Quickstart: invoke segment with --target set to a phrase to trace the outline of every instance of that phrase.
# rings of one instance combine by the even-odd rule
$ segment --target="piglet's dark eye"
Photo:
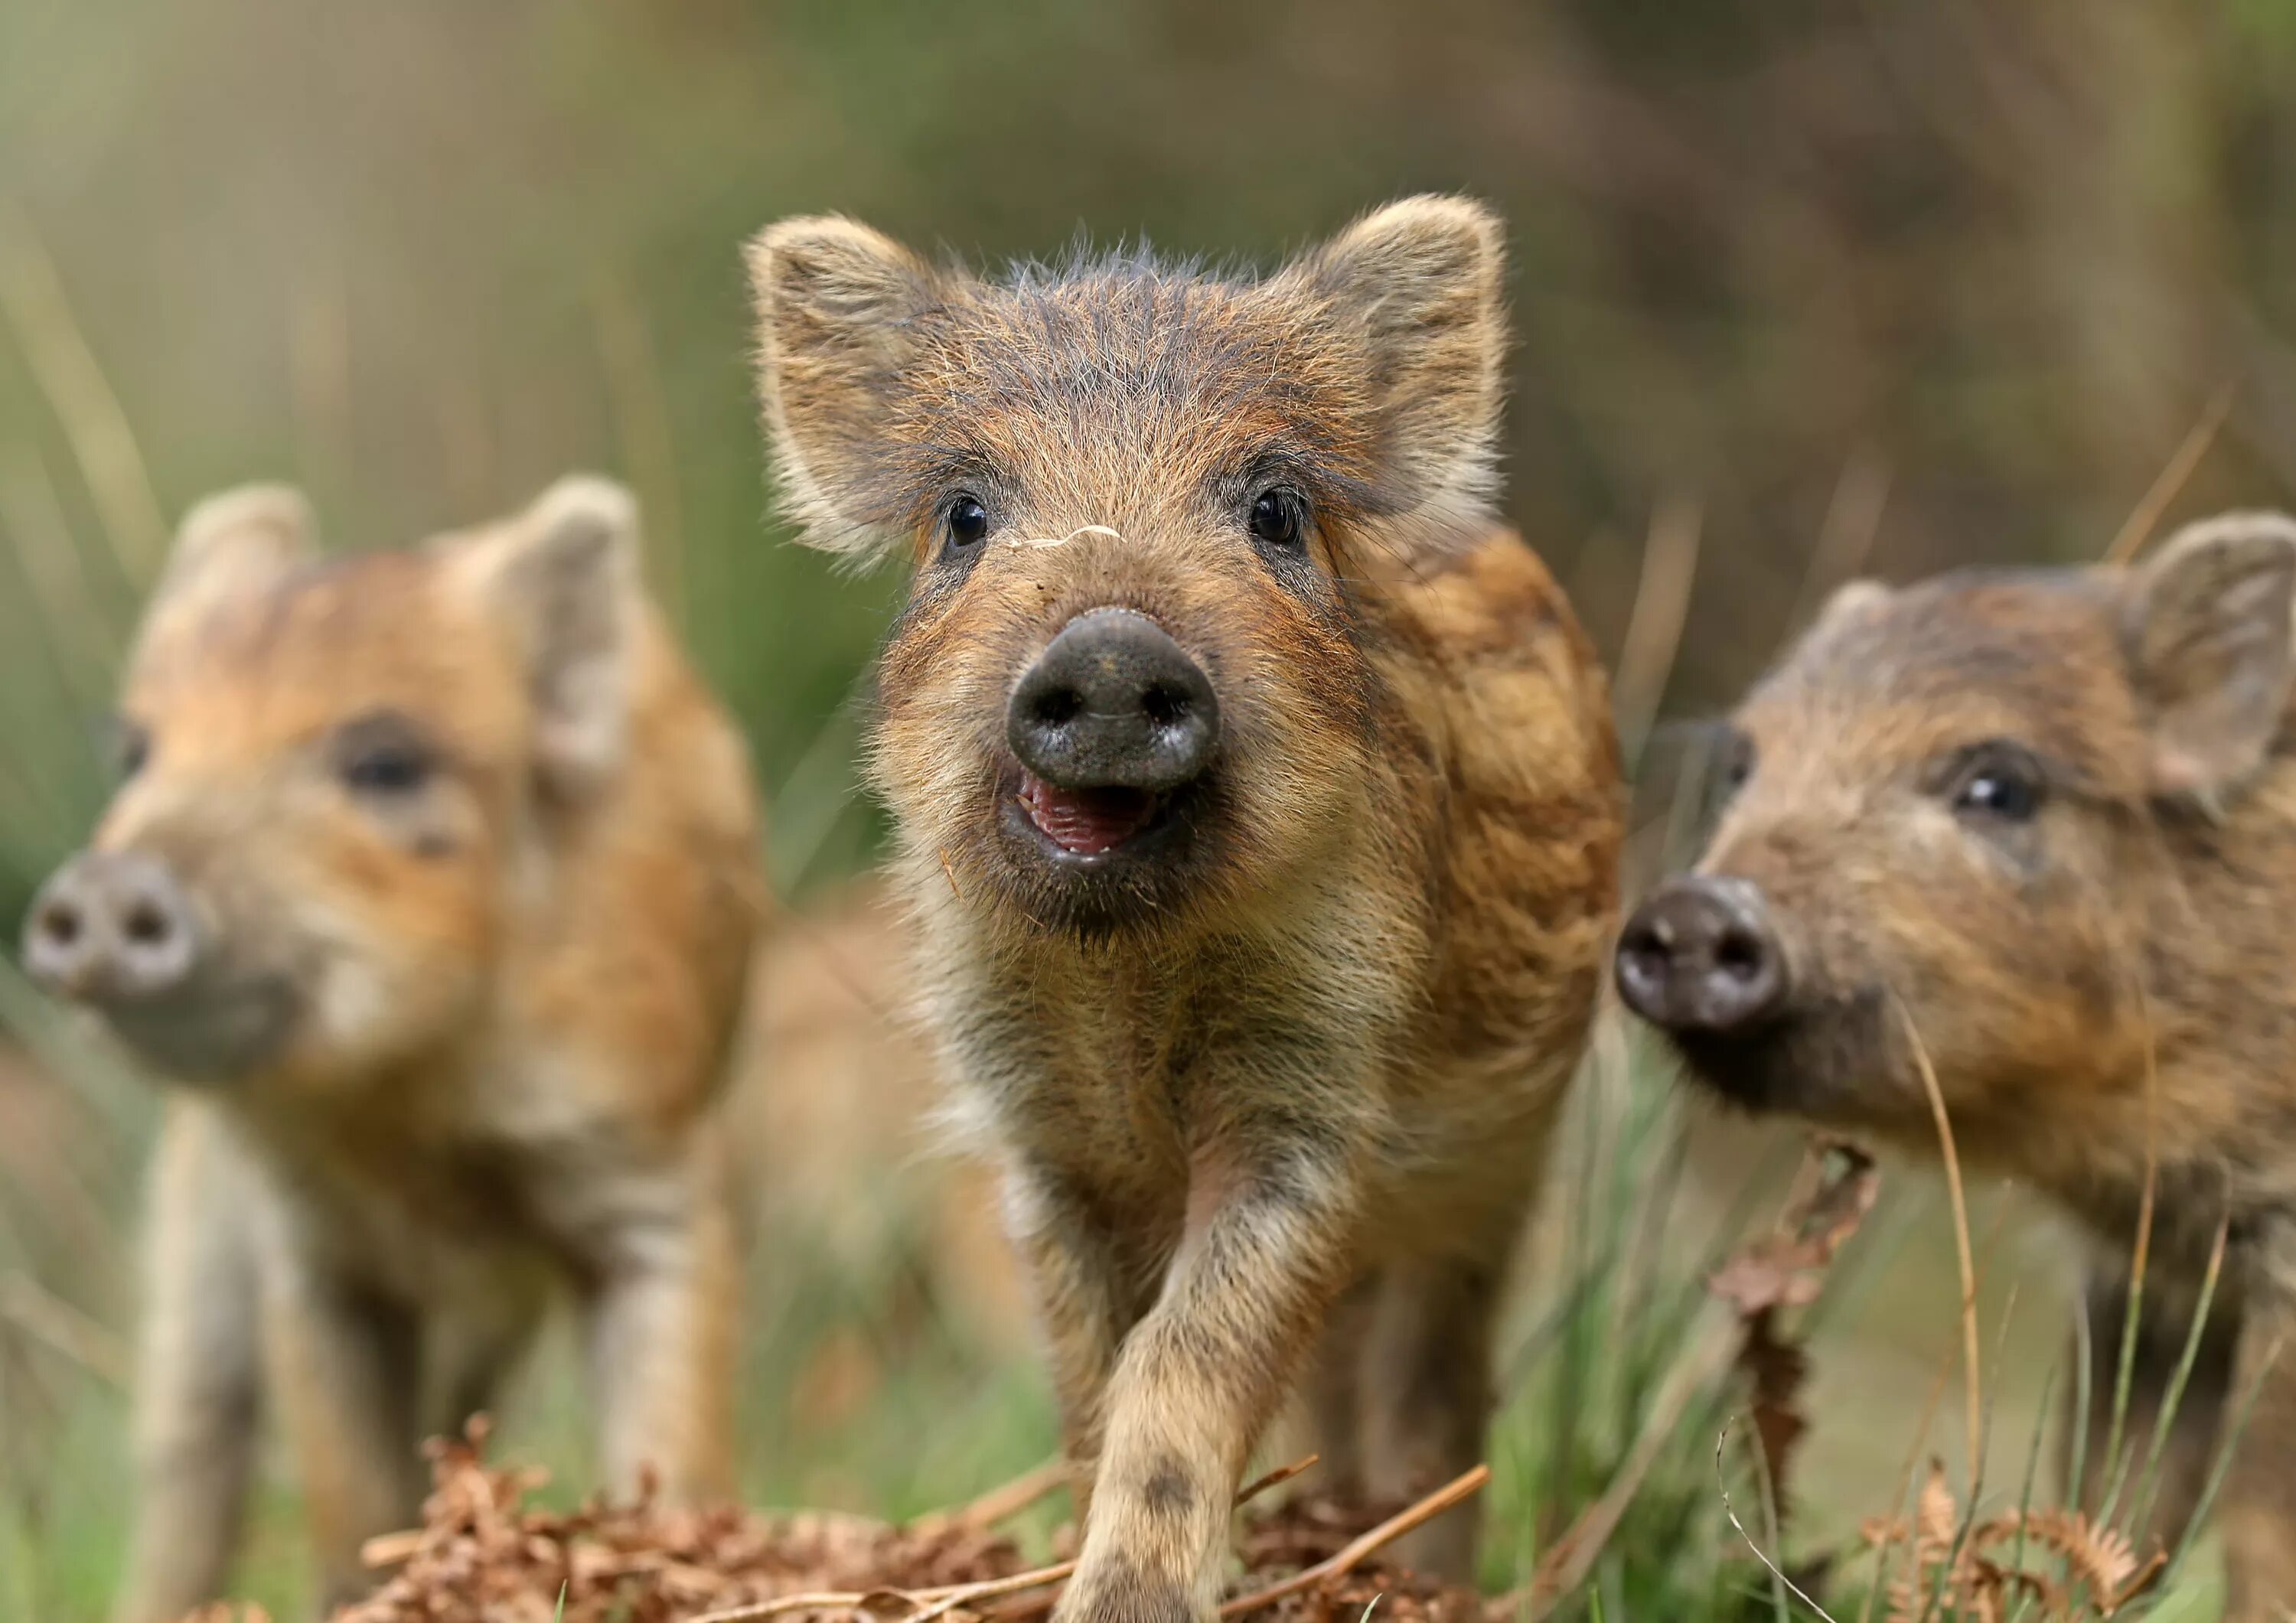
[[[334,768],[339,780],[354,793],[374,798],[393,798],[413,793],[428,783],[439,767],[436,750],[411,720],[394,712],[381,712],[348,723],[335,737],[333,751]]]
[[[430,773],[430,764],[427,757],[413,750],[379,750],[345,762],[341,774],[348,785],[366,792],[390,793],[406,792],[421,785]]]
[[[984,504],[978,499],[969,495],[960,495],[950,504],[946,520],[949,544],[955,549],[967,549],[980,545],[988,533],[988,519]]]
[[[1253,536],[1264,544],[1278,547],[1297,547],[1300,538],[1300,512],[1299,499],[1283,489],[1269,489],[1257,496],[1250,513],[1250,528]]]
[[[110,746],[114,769],[119,780],[124,782],[139,775],[148,763],[152,751],[152,738],[148,727],[123,717],[116,720],[111,730]]]
[[[2021,824],[2033,819],[2046,799],[2046,783],[2038,763],[2027,752],[2013,745],[1988,745],[1972,751],[1956,781],[1951,800],[1956,812],[1966,817]]]

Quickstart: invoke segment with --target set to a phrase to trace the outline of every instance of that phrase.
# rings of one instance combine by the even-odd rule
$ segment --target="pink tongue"
[[[1025,774],[1019,798],[1034,824],[1064,849],[1077,855],[1101,855],[1122,844],[1145,824],[1155,808],[1154,797],[1146,791],[1117,787],[1070,790],[1058,788]]]

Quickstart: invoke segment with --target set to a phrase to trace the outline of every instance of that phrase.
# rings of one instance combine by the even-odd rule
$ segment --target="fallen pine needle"
[[[1295,1594],[1321,1586],[1349,1571],[1369,1555],[1472,1496],[1488,1483],[1492,1473],[1488,1464],[1480,1464],[1362,1536],[1327,1560],[1260,1591],[1226,1602],[1219,1610],[1220,1618],[1230,1619],[1246,1615]]]

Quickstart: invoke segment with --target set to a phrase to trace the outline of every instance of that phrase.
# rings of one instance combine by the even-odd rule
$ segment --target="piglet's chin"
[[[1118,848],[1146,827],[1155,816],[1159,797],[1146,791],[1119,786],[1063,789],[1024,773],[1018,798],[1029,821],[1043,834],[1067,853],[1084,857],[1102,856]]]
[[[167,1079],[196,1086],[225,1086],[257,1072],[278,1058],[296,1026],[296,999],[284,981],[263,980],[168,999],[100,1009],[102,1021],[124,1045]]]
[[[1813,1117],[1818,1113],[1820,1088],[1813,1088],[1778,1042],[1763,1038],[1731,1038],[1702,1034],[1676,1033],[1669,1039],[1687,1074],[1711,1094],[1738,1108],[1757,1114],[1786,1114]]]

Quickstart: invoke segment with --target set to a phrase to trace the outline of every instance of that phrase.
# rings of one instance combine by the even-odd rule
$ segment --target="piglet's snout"
[[[25,968],[37,981],[61,995],[96,1004],[135,1004],[160,998],[181,988],[191,978],[200,958],[201,933],[192,906],[170,869],[156,857],[139,852],[89,852],[75,857],[52,876],[36,898],[27,919],[23,944]]]
[[[1146,617],[1128,610],[1103,608],[1071,619],[1024,673],[1009,700],[1007,742],[1029,773],[1062,790],[1119,788],[1162,793],[1200,776],[1210,762],[1220,732],[1218,699],[1204,669],[1177,642]]]
[[[1755,1027],[1781,1011],[1788,992],[1786,957],[1774,920],[1759,889],[1746,880],[1690,875],[1670,881],[1644,900],[1622,929],[1616,961],[1617,983],[1625,1000],[1637,1013],[1666,1030],[1726,1035]]]

